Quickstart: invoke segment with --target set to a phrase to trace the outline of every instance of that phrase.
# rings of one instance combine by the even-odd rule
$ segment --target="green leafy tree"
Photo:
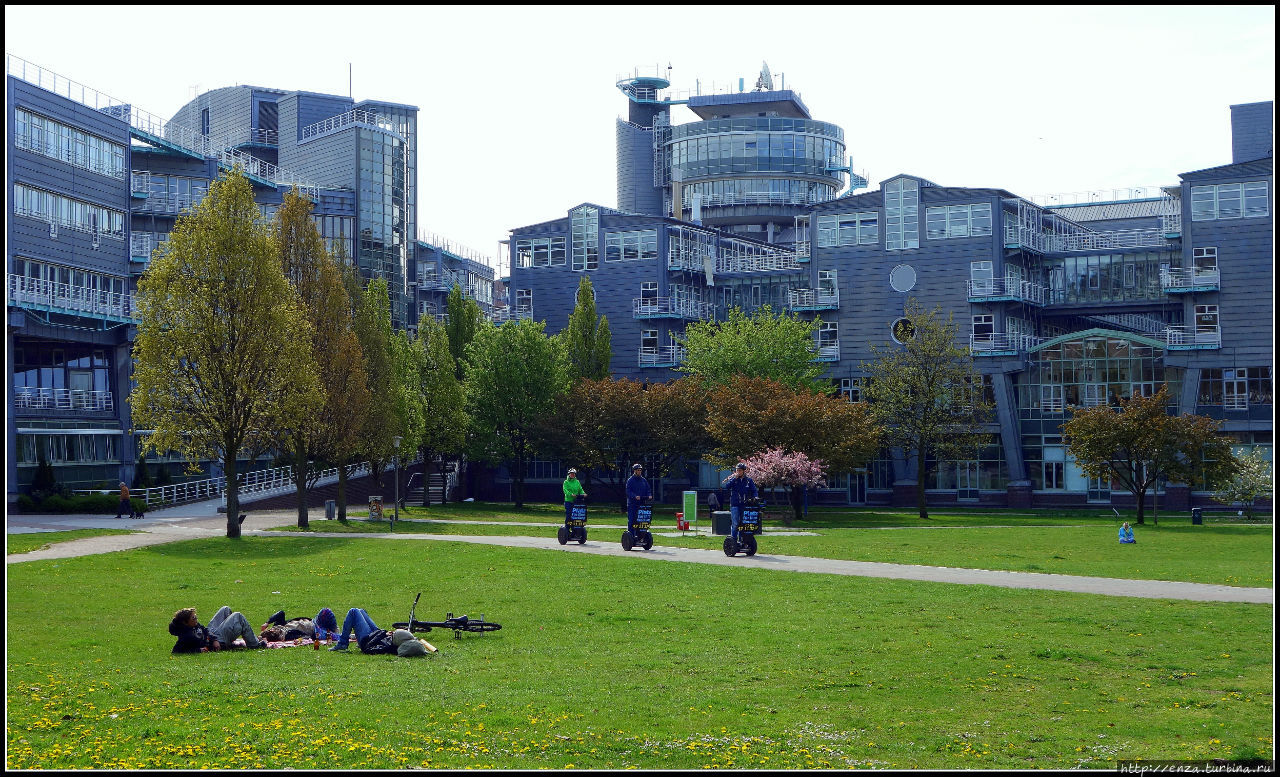
[[[375,483],[382,485],[383,470],[395,457],[394,437],[407,437],[410,409],[404,365],[404,349],[392,330],[388,288],[385,279],[378,278],[369,282],[362,293],[354,319],[354,327],[365,361],[365,378],[369,399],[361,434],[360,452],[370,463]]]
[[[535,421],[551,410],[556,396],[565,392],[569,385],[567,360],[561,340],[546,336],[543,322],[520,320],[497,327],[484,321],[467,349],[465,389],[470,426],[469,447],[474,458],[494,463],[510,462],[515,507],[523,507],[523,490],[526,465],[536,451]]]
[[[1239,504],[1243,507],[1248,519],[1253,520],[1255,504],[1259,498],[1271,495],[1273,490],[1272,463],[1265,450],[1261,448],[1255,448],[1247,453],[1234,455],[1233,474],[1213,496],[1217,501],[1230,505]]]
[[[43,445],[39,445],[37,465],[31,485],[31,494],[34,501],[38,502],[49,496],[62,493],[64,489],[57,481],[54,469],[45,456]]]
[[[464,364],[468,345],[473,340],[484,317],[477,302],[465,296],[460,286],[456,283],[448,294],[446,302],[446,319],[445,326],[450,352],[455,362],[455,375],[460,382],[464,377]]]
[[[686,349],[684,361],[678,370],[698,379],[705,385],[726,385],[733,377],[742,375],[769,378],[792,388],[825,389],[825,383],[819,379],[827,368],[815,361],[814,336],[822,320],[805,321],[785,312],[774,314],[770,306],[766,305],[748,316],[738,307],[730,308],[728,321],[723,322],[701,321],[690,324],[679,339]]]
[[[449,348],[448,337],[444,327],[433,319],[424,319],[420,322],[415,347],[420,355],[417,363],[417,390],[423,407],[423,427],[417,444],[424,457],[424,477],[429,479],[431,466],[438,458],[441,462],[440,474],[444,476],[444,464],[462,453],[466,442],[467,419],[463,383],[456,378],[455,362]],[[429,482],[423,482],[423,506],[430,506]],[[442,501],[447,501],[447,487],[442,494]]]
[[[608,377],[611,357],[611,335],[607,317],[596,315],[595,299],[590,278],[585,275],[581,278],[577,292],[575,307],[569,318],[567,327],[561,334],[565,341],[570,367],[571,379],[584,378],[599,380]]]
[[[986,436],[982,427],[991,417],[993,406],[984,396],[981,376],[976,370],[968,348],[958,343],[958,327],[950,314],[943,321],[939,307],[928,312],[912,297],[907,303],[905,314],[915,333],[900,346],[871,347],[875,362],[862,366],[872,378],[866,388],[872,415],[885,430],[887,444],[899,448],[916,462],[917,507],[920,518],[928,519],[925,492],[931,462],[973,459]]]
[[[140,319],[133,350],[136,387],[129,397],[135,427],[154,430],[144,444],[152,450],[181,452],[190,463],[214,456],[222,461],[227,481],[227,535],[240,536],[237,459],[242,453],[254,457],[277,441],[277,430],[291,427],[319,406],[320,393],[311,350],[312,335],[297,294],[283,274],[277,246],[261,217],[248,180],[237,170],[212,184],[206,197],[178,222],[140,281],[136,302]]]
[[[1137,394],[1122,400],[1117,408],[1104,405],[1086,408],[1073,408],[1071,417],[1062,427],[1064,440],[1070,452],[1086,475],[1119,483],[1135,497],[1137,506],[1137,524],[1144,524],[1145,494],[1160,481],[1190,482],[1197,473],[1213,478],[1229,474],[1235,462],[1231,450],[1231,440],[1218,434],[1219,423],[1206,417],[1194,415],[1170,415],[1168,411],[1171,402],[1168,388],[1165,384],[1156,394],[1146,397]]]

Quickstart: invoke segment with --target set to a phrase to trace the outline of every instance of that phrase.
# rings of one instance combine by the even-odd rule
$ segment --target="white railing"
[[[493,258],[458,242],[428,231],[419,230],[417,240],[441,251],[462,258],[471,260],[488,267],[495,267],[497,263]]]
[[[1179,212],[1161,216],[1161,230],[1168,235],[1177,234],[1181,235],[1182,227],[1182,214]]]
[[[497,323],[522,319],[532,319],[533,315],[531,305],[519,305],[495,309],[492,314],[492,320]]]
[[[638,361],[638,367],[650,367],[673,366],[683,362],[686,355],[685,347],[678,345],[667,345],[669,346],[643,347],[639,348]]]
[[[150,175],[149,171],[132,171],[130,177],[131,186],[130,191],[136,193],[150,194]]]
[[[801,193],[761,192],[734,192],[730,193],[701,195],[701,206],[718,206],[764,204],[799,205],[815,204],[828,201],[830,197],[817,194]]]
[[[115,410],[111,391],[80,390],[51,388],[17,387],[14,391],[14,407],[20,409],[63,410],[94,412],[107,412]]]
[[[995,278],[988,280],[971,280],[967,282],[968,298],[992,298],[1013,297],[1019,300],[1044,305],[1048,295],[1048,289],[1041,285],[1022,280],[1011,275],[1004,278]]]
[[[1164,229],[1155,227],[1144,229],[1120,230],[1097,232],[1089,232],[1059,236],[1054,236],[1049,239],[1050,250],[1059,251],[1114,249],[1142,247],[1161,247],[1168,244]]]
[[[810,307],[839,307],[839,291],[826,291],[814,289],[796,289],[788,291],[787,306],[791,308]]]
[[[1247,395],[1239,394],[1232,394],[1223,397],[1223,407],[1227,410],[1247,410],[1249,406]]]
[[[1023,352],[1039,344],[1040,338],[1029,335],[1001,333],[993,333],[989,334],[970,334],[970,351],[976,354],[997,351],[1014,351]]]
[[[167,213],[178,214],[184,213],[201,202],[206,195],[207,191],[198,191],[194,193],[183,194],[177,193],[152,193],[144,200],[133,205],[131,209],[135,212]]]
[[[1162,269],[1160,273],[1161,285],[1165,290],[1172,289],[1207,286],[1218,287],[1220,280],[1220,274],[1218,268],[1173,268],[1171,269]]]
[[[661,316],[672,316],[691,319],[703,320],[712,318],[714,310],[713,304],[680,297],[659,297],[655,298],[633,298],[633,318],[643,318]]]
[[[1027,198],[1038,205],[1050,207],[1095,204],[1133,200],[1167,198],[1168,196],[1162,185],[1150,185],[1111,189],[1106,189],[1045,195],[1034,195]]]
[[[1110,314],[1085,316],[1091,320],[1110,325],[1118,326],[1146,334],[1160,335],[1166,327],[1166,322],[1160,319],[1140,314],[1129,313],[1125,314]]]
[[[798,240],[795,245],[795,252],[797,260],[809,258],[811,254],[810,249],[810,242],[807,238],[802,240]]]
[[[243,127],[226,133],[218,139],[217,144],[225,149],[241,145],[252,144],[271,146],[278,146],[278,131],[259,129],[248,127]]]
[[[1218,325],[1181,325],[1167,327],[1164,333],[1167,346],[1171,348],[1194,348],[1198,347],[1217,348],[1221,346],[1221,331]]]
[[[402,140],[407,140],[399,132],[393,123],[376,112],[358,109],[354,109],[343,114],[325,119],[303,128],[301,140],[305,142],[356,125],[361,125],[385,131],[394,134]]]
[[[152,253],[152,235],[149,233],[131,233],[130,238],[130,256],[133,258],[143,258],[150,260]]]
[[[8,277],[9,304],[41,305],[67,312],[81,313],[125,319],[136,319],[133,294],[115,293],[91,288],[26,277],[10,273]]]
[[[745,255],[722,254],[716,259],[715,268],[715,273],[727,273],[758,272],[788,270],[800,270],[795,252],[769,251],[753,255],[749,253]]]
[[[838,342],[819,345],[815,348],[815,361],[839,361],[840,353],[840,344]]]
[[[39,140],[25,133],[15,135],[15,147],[60,160],[89,171],[121,180],[125,178],[125,170],[110,163],[110,159],[100,160],[95,163],[89,155],[87,149],[80,151],[82,147],[63,149],[57,135],[50,133],[42,133],[45,139]]]

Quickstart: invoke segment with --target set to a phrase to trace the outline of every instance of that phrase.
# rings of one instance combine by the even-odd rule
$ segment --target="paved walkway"
[[[440,535],[419,533],[374,534],[266,531],[297,514],[289,512],[250,513],[242,528],[244,536],[289,536],[451,541],[662,561],[670,561],[786,571],[1088,593],[1113,596],[1265,604],[1274,605],[1274,590],[1194,583],[1124,579],[852,561],[758,553],[755,557],[727,557],[721,551],[655,546],[651,551],[623,551],[619,543],[591,541],[560,546],[553,537]],[[84,516],[9,516],[8,533],[94,528],[116,528],[140,530],[144,533],[95,537],[58,543],[44,550],[6,556],[6,563],[63,558],[111,552],[187,539],[224,536],[226,516],[210,517],[188,507],[153,512],[144,519],[131,520]]]

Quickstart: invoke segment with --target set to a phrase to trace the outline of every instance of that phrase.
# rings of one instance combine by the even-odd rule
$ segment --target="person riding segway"
[[[577,478],[577,470],[571,468],[563,485],[565,512],[565,523],[558,531],[557,537],[559,544],[565,545],[568,541],[575,540],[581,545],[586,543],[586,494]]]
[[[732,556],[741,551],[745,551],[748,556],[756,554],[755,534],[760,528],[758,489],[755,483],[747,474],[746,463],[739,462],[736,466],[734,474],[725,479],[721,485],[728,488],[730,496],[731,528],[730,536],[725,539],[723,549],[727,556]],[[744,520],[744,508],[748,513],[748,524],[751,528],[745,533],[740,531],[740,527]]]
[[[632,466],[633,475],[629,478],[626,485],[627,505],[627,530],[622,534],[621,542],[624,549],[628,551],[635,545],[639,545],[648,551],[652,546],[652,536],[649,531],[652,509],[652,492],[647,480],[643,476],[643,465],[637,463]]]

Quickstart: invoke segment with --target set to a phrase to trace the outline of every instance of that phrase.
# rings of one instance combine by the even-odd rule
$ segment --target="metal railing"
[[[839,361],[840,355],[840,346],[838,342],[816,346],[814,361]]]
[[[38,279],[10,273],[8,277],[9,304],[21,306],[28,305],[37,305],[55,309],[56,311],[124,319],[136,319],[133,294],[117,293],[51,281],[46,279]]]
[[[86,150],[80,153],[75,148],[63,149],[57,136],[45,133],[46,137],[41,141],[24,133],[14,135],[15,147],[63,161],[88,171],[121,180],[125,178],[126,172],[123,167],[110,164],[105,160],[99,160],[96,164]]]
[[[508,321],[523,319],[532,319],[533,314],[531,305],[519,305],[493,309],[491,319],[496,323],[502,323]]]
[[[149,171],[131,171],[130,178],[130,189],[131,193],[149,196],[150,190],[150,175]]]
[[[494,267],[498,264],[492,257],[453,240],[428,231],[419,230],[417,240],[441,251],[462,258],[471,260],[488,267]]]
[[[1043,195],[1034,195],[1027,198],[1038,205],[1051,207],[1062,206],[1096,204],[1134,200],[1164,198],[1168,196],[1161,185],[1149,185],[1132,187]]]
[[[839,304],[839,291],[826,291],[815,289],[795,289],[789,291],[787,297],[787,307],[794,308],[815,308],[819,307],[838,308]]]
[[[665,367],[678,365],[683,362],[686,356],[686,351],[684,347],[679,345],[667,345],[669,346],[641,347],[638,354],[638,367]]]
[[[123,227],[118,231],[104,229],[101,225],[73,221],[70,215],[64,217],[61,213],[56,216],[52,213],[40,210],[34,210],[15,203],[13,209],[14,215],[36,219],[50,226],[50,237],[56,237],[58,228],[90,234],[95,236],[95,248],[97,239],[103,237],[120,240],[125,238]],[[123,215],[122,213],[121,223],[123,226]]]
[[[1085,318],[1110,326],[1116,326],[1145,334],[1161,335],[1167,325],[1163,320],[1142,314],[1126,313],[1124,314],[1106,314],[1085,316]]]
[[[1065,251],[1113,249],[1144,247],[1164,247],[1168,241],[1163,227],[1154,227],[1144,229],[1118,230],[1099,232],[1091,232],[1049,237],[1050,251]]]
[[[110,391],[82,390],[57,388],[16,387],[14,391],[14,409],[65,410],[91,412],[109,412],[114,410],[113,396]]]
[[[1223,396],[1223,407],[1227,410],[1247,410],[1249,406],[1248,400],[1248,396],[1243,394],[1233,394]]]
[[[133,204],[131,208],[132,212],[147,213],[163,213],[180,214],[186,212],[196,205],[200,203],[207,194],[207,191],[199,191],[195,193],[182,194],[176,193],[152,193],[146,198]]]
[[[218,139],[217,145],[226,148],[230,148],[242,145],[262,145],[274,147],[278,145],[278,131],[253,128],[249,127],[242,127],[225,133]]]
[[[979,355],[990,352],[1006,352],[1011,351],[1024,352],[1039,344],[1041,338],[1029,335],[1002,333],[992,333],[988,334],[970,334],[970,349],[975,355]]]
[[[1220,274],[1218,268],[1172,268],[1160,270],[1161,287],[1166,290],[1185,288],[1211,286],[1217,288],[1220,283]]]
[[[715,273],[733,273],[796,270],[800,269],[795,252],[772,251],[756,255],[719,256],[716,260],[715,267]]]
[[[674,317],[697,320],[706,320],[714,317],[714,304],[702,302],[682,297],[668,297],[642,298],[633,298],[633,318],[639,319],[657,317]]]
[[[1169,348],[1221,348],[1221,331],[1219,325],[1179,325],[1167,327],[1164,332],[1166,343]]]
[[[828,201],[832,197],[817,194],[803,193],[757,192],[734,192],[730,193],[701,195],[701,205],[705,207],[760,204],[801,205],[815,204]]]
[[[130,238],[130,257],[134,259],[142,259],[149,261],[152,256],[152,234],[148,233],[131,233]]]
[[[1160,216],[1161,224],[1161,228],[1166,235],[1180,235],[1182,230],[1182,215],[1179,211],[1178,213],[1167,214]]]
[[[307,126],[303,128],[301,140],[305,142],[353,126],[360,125],[388,132],[407,142],[407,139],[402,136],[392,121],[375,112],[359,109],[354,109],[345,113],[331,117]]]
[[[1041,305],[1045,304],[1048,294],[1048,289],[1041,285],[1022,280],[1011,275],[1004,278],[995,278],[987,280],[971,280],[967,282],[968,297],[972,299],[1005,298],[1011,297],[1019,300]]]

